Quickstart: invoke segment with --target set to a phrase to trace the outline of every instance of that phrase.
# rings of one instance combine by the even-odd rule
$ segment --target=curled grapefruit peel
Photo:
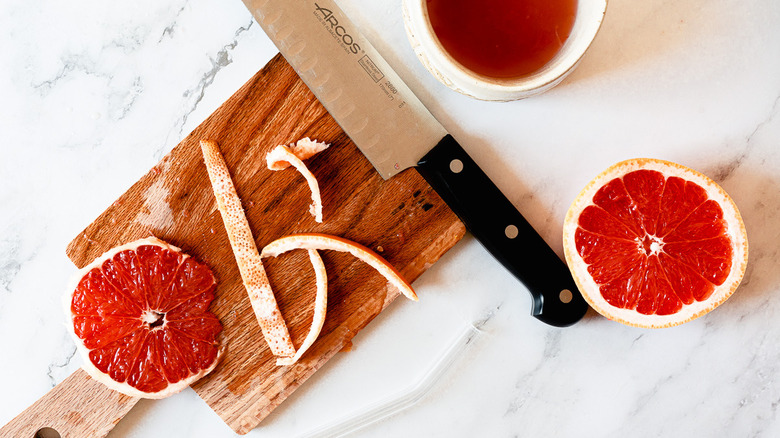
[[[117,391],[133,397],[160,399],[179,392],[213,370],[221,355],[218,338],[222,327],[215,315],[207,310],[213,298],[216,282],[210,269],[182,252],[176,247],[154,237],[150,237],[114,247],[76,273],[64,298],[65,311],[69,319],[67,326],[83,359],[82,367],[92,378]]]
[[[725,191],[705,175],[675,163],[654,159],[638,158],[617,163],[600,174],[583,189],[572,204],[565,219],[563,230],[564,253],[574,279],[587,302],[597,311],[606,317],[627,325],[646,328],[671,327],[690,321],[711,311],[734,293],[744,275],[748,257],[748,244],[745,228],[737,207]]]
[[[295,234],[280,238],[266,245],[262,250],[261,257],[274,257],[295,249],[307,249],[312,265],[315,271],[317,287],[312,324],[304,341],[292,358],[277,358],[277,365],[291,365],[297,362],[318,337],[325,321],[327,302],[327,276],[324,265],[318,254],[318,250],[332,250],[350,253],[371,266],[375,269],[403,294],[408,298],[417,301],[417,296],[413,289],[393,267],[389,262],[367,248],[354,242],[339,237],[322,234]]]
[[[273,149],[266,155],[267,165],[268,169],[276,171],[285,169],[291,165],[299,171],[304,177],[311,191],[312,203],[310,207],[310,212],[314,217],[316,222],[323,223],[323,210],[319,185],[315,177],[302,161],[326,149],[329,145],[324,143],[312,140],[307,137],[300,140],[296,143],[288,146],[280,145]]]
[[[310,249],[308,252],[309,258],[315,273],[316,292],[312,322],[308,334],[301,345],[292,357],[278,357],[275,363],[279,366],[283,366],[292,365],[297,362],[316,340],[323,327],[326,315],[327,305],[327,276],[324,264],[318,252]]]
[[[282,366],[295,364],[318,338],[325,321],[327,306],[327,273],[317,250],[321,249],[348,252],[373,267],[410,300],[418,301],[418,297],[411,286],[389,262],[366,247],[339,237],[322,234],[296,234],[277,239],[266,246],[256,260],[257,250],[237,194],[218,146],[215,141],[205,140],[200,143],[212,185],[245,285],[248,281],[241,264],[250,263],[260,269],[247,273],[256,275],[250,282],[256,286],[262,286],[262,300],[246,286],[266,340],[277,359],[276,364]],[[306,249],[316,277],[316,291],[312,323],[305,339],[296,351],[292,343],[287,326],[280,312],[263,267],[261,258],[274,257],[294,249]],[[272,170],[279,170],[293,165],[305,176],[311,188],[314,201],[313,211],[321,223],[321,206],[317,181],[301,161],[325,149],[329,145],[304,138],[294,147],[278,146],[267,155],[268,168]],[[264,328],[264,321],[258,313],[258,307],[266,311],[272,304],[274,309],[272,331]],[[283,345],[283,350],[277,347]]]
[[[332,250],[349,253],[371,266],[387,279],[389,283],[398,289],[404,296],[413,301],[418,301],[418,297],[411,286],[392,265],[379,255],[364,246],[340,237],[323,234],[311,233],[288,235],[270,243],[262,249],[261,257],[274,257],[293,249],[322,250]]]
[[[200,144],[208,173],[217,202],[241,276],[255,314],[265,339],[273,355],[283,357],[292,357],[296,352],[290,337],[287,326],[282,316],[270,285],[241,203],[234,186],[227,166],[216,142],[204,139]]]
[[[323,151],[331,145],[329,144],[315,140],[312,140],[308,137],[304,137],[295,143],[291,143],[285,147],[300,160],[306,160]],[[284,170],[292,164],[283,160],[281,161],[274,161],[273,164],[269,161],[268,166],[270,170]]]

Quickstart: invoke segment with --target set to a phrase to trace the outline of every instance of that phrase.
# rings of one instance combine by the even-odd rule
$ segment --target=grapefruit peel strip
[[[332,250],[349,253],[368,264],[375,269],[405,296],[411,300],[418,301],[418,297],[411,286],[390,263],[376,253],[361,245],[339,237],[322,234],[296,234],[283,237],[272,242],[263,248],[261,257],[275,257],[292,249],[323,250]]]
[[[295,143],[291,143],[287,147],[295,156],[301,160],[305,160],[328,148],[330,144],[322,142],[305,137],[299,140]],[[285,169],[291,165],[288,161],[277,161],[272,166],[269,164],[269,170],[281,170]]]
[[[294,365],[302,356],[316,340],[320,333],[325,321],[327,305],[327,276],[324,264],[321,258],[316,250],[310,249],[308,253],[316,278],[316,294],[314,306],[314,312],[311,325],[308,333],[302,344],[293,357],[283,357],[277,358],[276,366]]]
[[[296,353],[286,324],[282,316],[272,291],[240,200],[223,157],[216,142],[209,140],[201,140],[200,144],[207,170],[217,202],[243,282],[249,296],[251,304],[265,339],[271,351],[275,356],[290,357]]]
[[[281,144],[269,152],[266,156],[268,169],[276,171],[285,169],[291,165],[294,167],[304,176],[311,191],[312,203],[310,207],[310,212],[314,217],[316,222],[323,223],[323,217],[321,196],[318,183],[315,177],[302,161],[326,149],[330,145],[320,142],[311,140],[307,137],[298,141],[295,145],[286,146]]]

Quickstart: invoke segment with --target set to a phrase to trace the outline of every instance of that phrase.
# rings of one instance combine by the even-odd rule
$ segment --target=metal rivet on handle
[[[454,159],[450,162],[449,166],[450,170],[454,173],[459,173],[463,170],[464,166],[462,161],[458,159]]]
[[[505,236],[510,239],[513,239],[517,237],[519,233],[519,231],[517,227],[513,225],[510,225],[505,228]]]
[[[567,289],[563,289],[559,294],[559,298],[562,303],[566,304],[572,301],[573,297],[573,295],[571,291]]]

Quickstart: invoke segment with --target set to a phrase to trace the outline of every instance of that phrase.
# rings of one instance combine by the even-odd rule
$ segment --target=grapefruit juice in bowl
[[[506,101],[524,98],[546,91],[556,85],[573,70],[593,40],[600,27],[606,8],[607,0],[404,0],[404,18],[407,35],[416,54],[427,70],[448,87],[469,96],[484,100]]]

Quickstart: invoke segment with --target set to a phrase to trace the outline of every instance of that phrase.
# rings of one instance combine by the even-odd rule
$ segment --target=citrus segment
[[[214,298],[215,280],[211,270],[205,265],[180,252],[177,248],[155,238],[146,238],[112,249],[80,271],[66,297],[66,310],[72,322],[70,327],[78,348],[85,359],[84,368],[95,379],[118,391],[129,395],[150,398],[161,398],[179,391],[212,370],[216,365],[219,354],[218,336],[222,329],[221,322],[207,309]]]
[[[679,324],[706,313],[730,296],[741,280],[747,260],[747,241],[744,225],[734,203],[720,187],[704,175],[676,164],[653,159],[635,159],[616,164],[593,180],[580,194],[569,209],[564,226],[564,243],[567,262],[583,295],[596,310],[608,317],[630,325],[646,327],[661,327]]]

